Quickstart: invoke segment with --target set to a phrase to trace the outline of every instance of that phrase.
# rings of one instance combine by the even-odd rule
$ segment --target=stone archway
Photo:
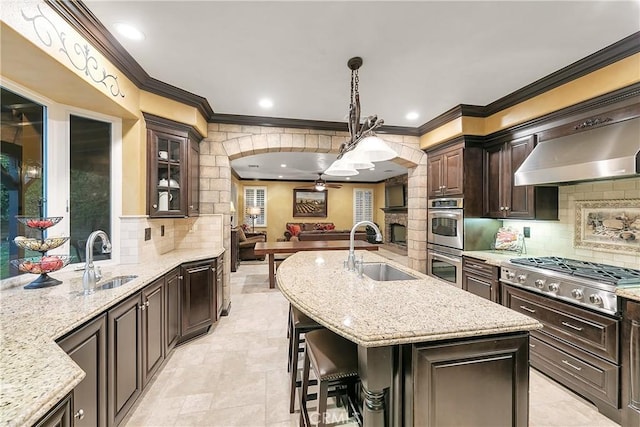
[[[208,124],[208,136],[200,144],[200,212],[204,214],[224,214],[224,248],[230,248],[230,209],[231,175],[230,161],[245,156],[270,152],[288,152],[292,151],[330,153],[338,153],[340,145],[348,139],[348,133],[344,132],[306,129],[218,124]],[[408,194],[407,248],[410,268],[426,273],[427,164],[426,154],[419,148],[419,138],[400,135],[382,134],[380,135],[399,155],[394,161],[408,168]],[[228,280],[224,293],[225,307],[228,306],[229,298]]]

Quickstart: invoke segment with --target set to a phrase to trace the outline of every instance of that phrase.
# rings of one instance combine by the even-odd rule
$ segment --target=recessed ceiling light
[[[263,108],[269,108],[273,107],[273,102],[272,100],[267,98],[264,98],[259,101],[259,105]]]
[[[350,180],[350,177],[346,177],[346,180]]]
[[[407,113],[406,116],[405,116],[407,120],[416,120],[419,116],[419,114],[417,112],[414,111]]]
[[[123,36],[130,39],[135,40],[145,40],[145,35],[141,31],[129,24],[123,23],[116,23],[115,26],[116,30]]]
[[[283,175],[279,175],[278,178],[283,178]]]
[[[281,168],[285,168],[288,166],[285,164],[281,164],[280,166]]]

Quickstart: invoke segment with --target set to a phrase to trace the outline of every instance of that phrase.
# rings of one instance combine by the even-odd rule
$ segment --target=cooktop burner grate
[[[628,268],[612,266],[603,264],[557,257],[538,257],[534,258],[518,258],[509,260],[511,263],[545,269],[560,272],[578,277],[609,282],[617,285],[640,284],[640,270],[636,270]]]

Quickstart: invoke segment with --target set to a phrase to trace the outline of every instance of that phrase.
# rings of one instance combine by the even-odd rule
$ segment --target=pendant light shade
[[[348,153],[345,156],[351,153],[351,158],[356,159],[360,162],[377,162],[390,160],[397,157],[397,153],[392,149],[380,138],[376,136],[368,136],[359,141],[356,147]]]
[[[355,152],[355,149],[344,154],[342,158],[348,163],[352,165],[354,169],[369,169],[375,166],[372,162],[365,160]]]
[[[344,157],[333,162],[330,166],[324,173],[324,174],[332,176],[353,176],[358,174],[358,172],[349,161],[345,161]]]

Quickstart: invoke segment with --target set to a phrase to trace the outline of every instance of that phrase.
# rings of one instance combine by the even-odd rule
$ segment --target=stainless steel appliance
[[[459,288],[462,288],[462,251],[458,249],[435,245],[428,243],[427,260],[427,274],[445,281]]]
[[[464,243],[464,223],[463,198],[444,198],[442,199],[433,199],[429,200],[428,218],[428,243],[440,245],[455,248],[462,250]]]
[[[514,258],[501,264],[502,304],[538,320],[545,326],[541,331],[531,331],[530,346],[530,361],[532,366],[594,403],[600,412],[619,423],[621,418],[620,399],[620,370],[621,364],[620,345],[621,315],[618,299],[615,293],[617,287],[626,284],[640,284],[640,270],[556,257]]]
[[[500,225],[499,220],[480,218],[464,218],[464,203],[463,198],[438,198],[429,200],[428,212],[427,251],[427,274],[446,281],[455,286],[462,288],[462,256],[463,250],[486,250],[491,248],[491,244]]]

